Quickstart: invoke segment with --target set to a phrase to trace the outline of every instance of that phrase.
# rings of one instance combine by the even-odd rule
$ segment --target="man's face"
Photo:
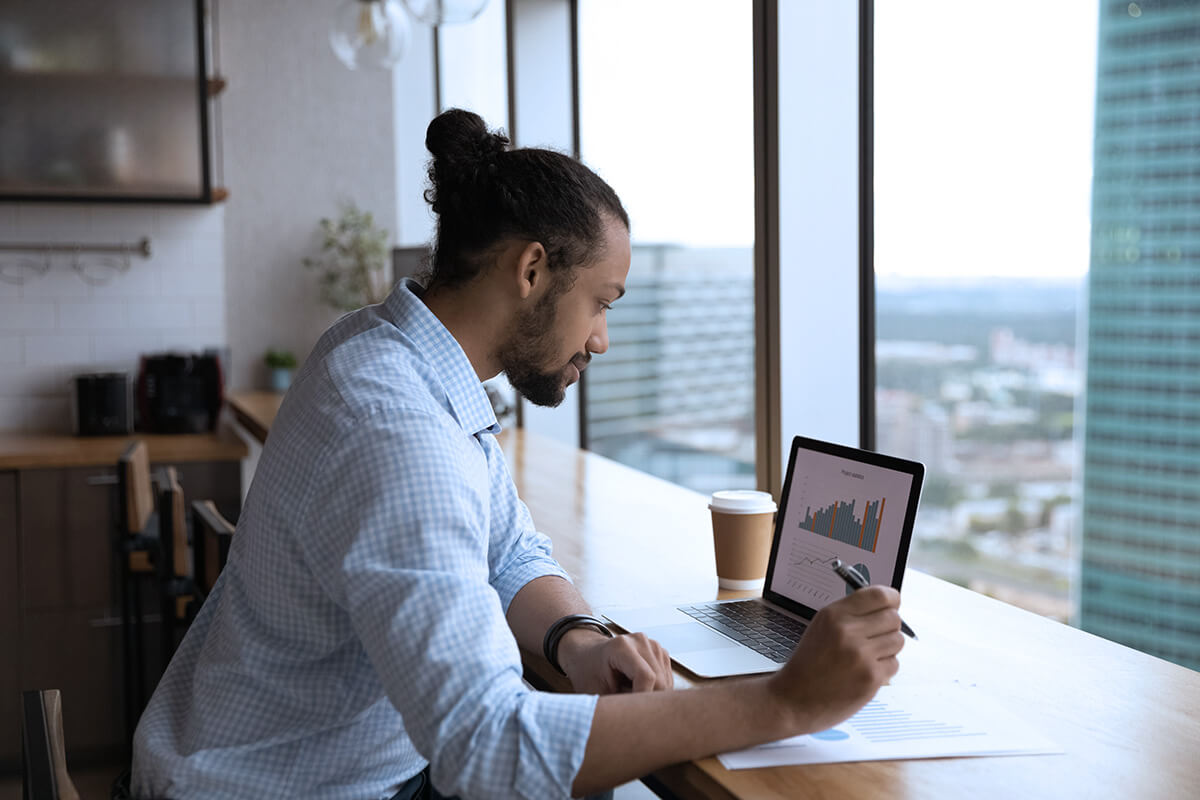
[[[529,310],[520,312],[507,339],[498,352],[500,363],[512,386],[533,404],[555,407],[564,399],[566,387],[577,380],[594,353],[604,353],[608,348],[606,311],[623,293],[631,258],[628,230],[618,221],[609,219],[605,231],[605,248],[600,258],[589,266],[576,268],[574,285],[564,292],[560,286],[552,286]],[[568,279],[556,277],[551,280],[564,281]]]

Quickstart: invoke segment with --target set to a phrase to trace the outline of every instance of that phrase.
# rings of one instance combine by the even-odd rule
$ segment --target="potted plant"
[[[282,393],[287,391],[290,386],[293,372],[297,366],[297,361],[295,357],[290,351],[269,349],[265,354],[264,361],[270,372],[270,381],[272,390]]]
[[[372,214],[361,210],[351,201],[341,203],[338,219],[322,218],[318,224],[322,243],[319,255],[302,259],[306,267],[317,271],[322,300],[335,309],[342,311],[351,311],[366,305],[381,302],[390,290],[388,231],[377,227]]]

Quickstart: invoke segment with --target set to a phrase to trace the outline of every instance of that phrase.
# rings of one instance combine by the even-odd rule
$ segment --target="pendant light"
[[[405,4],[416,19],[426,24],[434,26],[469,22],[480,14],[487,5],[488,0],[404,0]]]
[[[389,69],[399,61],[407,49],[410,25],[399,0],[347,0],[337,9],[330,35],[330,43],[337,57],[351,70],[362,66]]]

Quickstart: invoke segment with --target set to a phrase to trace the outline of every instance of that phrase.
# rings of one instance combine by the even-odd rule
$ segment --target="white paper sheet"
[[[1064,752],[1056,744],[976,689],[955,683],[882,686],[875,698],[850,719],[826,731],[788,738],[746,750],[719,755],[719,761],[728,769],[843,762],[969,756],[1049,754]]]

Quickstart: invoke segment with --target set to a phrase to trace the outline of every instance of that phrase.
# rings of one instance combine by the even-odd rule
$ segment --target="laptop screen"
[[[900,587],[909,546],[923,471],[919,463],[796,436],[793,446],[779,511],[766,584],[766,598],[808,615],[851,591],[831,567],[835,558],[855,567],[869,582]]]

